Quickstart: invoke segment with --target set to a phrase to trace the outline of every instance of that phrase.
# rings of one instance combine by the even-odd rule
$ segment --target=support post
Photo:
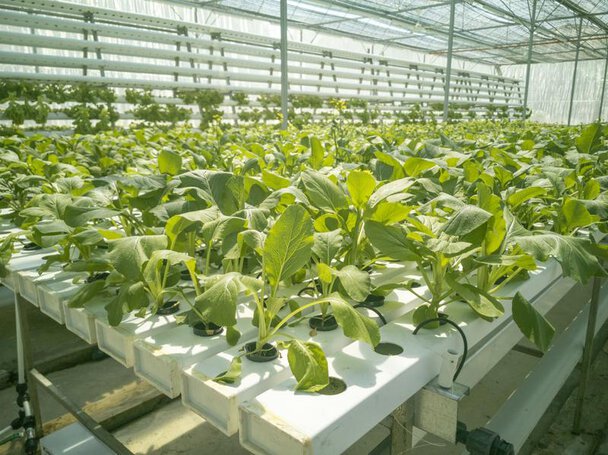
[[[601,286],[601,277],[594,277],[592,293],[588,317],[585,342],[582,361],[581,374],[579,382],[579,386],[574,416],[572,433],[576,434],[580,434],[581,428],[581,423],[583,407],[591,364],[596,325],[599,302]]]
[[[607,49],[607,53],[605,61],[603,76],[602,83],[602,87],[601,92],[599,109],[598,116],[598,122],[601,122],[603,108],[605,92],[606,84],[606,80],[608,69],[608,47]]]
[[[443,115],[443,122],[447,122],[448,118],[448,112],[450,92],[451,70],[452,63],[453,45],[454,26],[455,18],[455,12],[456,0],[450,0],[450,11],[449,34],[448,39],[447,62],[445,76],[444,98]]]
[[[27,453],[37,447],[38,441],[43,435],[42,419],[37,390],[29,373],[33,366],[33,359],[31,347],[29,323],[27,312],[29,303],[17,292],[15,292],[14,300],[15,304],[16,329],[18,364],[18,378],[20,386],[24,388],[26,393],[22,405],[25,416],[24,427],[26,434],[25,448]],[[33,422],[27,419],[33,419]]]
[[[414,419],[413,413],[414,409],[414,400],[410,399],[396,408],[391,415],[392,419],[391,432],[391,454],[403,454],[409,452],[413,446],[413,440],[412,435]]]
[[[281,108],[282,118],[281,129],[287,129],[288,123],[288,95],[289,97],[288,88],[288,62],[287,58],[288,50],[288,41],[287,4],[287,0],[280,0],[280,33],[281,39],[280,44],[281,66]]]
[[[580,43],[582,28],[583,17],[581,17],[579,21],[576,49],[575,62],[572,83],[570,98],[569,108],[568,115],[568,126],[570,126],[572,117],[573,105],[575,91],[578,66],[579,61],[580,49]]]
[[[525,85],[524,92],[523,115],[524,122],[527,118],[528,102],[529,90],[529,86],[531,71],[531,65],[533,45],[536,17],[537,0],[532,0],[532,12],[530,20],[530,24],[529,37],[527,57],[526,64],[526,68]]]

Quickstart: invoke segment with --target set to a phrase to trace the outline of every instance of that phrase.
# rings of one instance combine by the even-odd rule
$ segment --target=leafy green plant
[[[271,348],[270,342],[277,336],[288,336],[282,333],[281,329],[304,311],[315,306],[330,305],[337,322],[342,328],[346,336],[367,342],[375,346],[379,341],[379,329],[373,321],[361,315],[337,293],[332,293],[319,299],[297,306],[286,297],[280,295],[280,283],[291,277],[310,261],[313,246],[312,221],[306,211],[300,205],[294,205],[287,208],[270,229],[262,245],[257,248],[261,255],[263,267],[260,279],[247,279],[244,283],[255,302],[258,333],[254,348],[249,350],[248,354],[264,352]],[[298,381],[298,389],[312,392],[320,390],[328,384],[328,371],[324,353],[320,347],[312,342],[305,342],[288,337],[288,341],[281,345],[287,347],[291,370]],[[216,380],[232,382],[239,373],[240,357],[236,358],[230,370],[230,376],[222,375]],[[284,307],[288,307],[287,315],[280,314]]]

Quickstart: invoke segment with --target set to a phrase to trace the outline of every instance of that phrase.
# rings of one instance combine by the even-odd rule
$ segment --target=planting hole
[[[382,355],[389,356],[397,355],[401,354],[404,350],[402,347],[394,343],[384,342],[380,342],[374,349],[375,352]]]
[[[347,387],[346,383],[342,380],[338,378],[330,376],[328,385],[324,388],[316,392],[323,395],[336,395],[341,393],[345,391]]]
[[[245,345],[246,357],[248,359],[255,362],[268,362],[274,360],[279,357],[278,351],[275,346],[269,343],[265,343],[259,351],[256,351],[256,342],[250,342]]]
[[[158,308],[157,313],[158,315],[167,316],[165,315],[170,315],[176,313],[179,309],[179,302],[176,300],[172,300],[166,302]]]
[[[317,315],[319,316],[314,316],[309,319],[309,327],[318,331],[331,331],[337,329],[338,327],[337,321],[333,315],[325,316]]]
[[[192,327],[194,335],[204,337],[208,337],[221,334],[224,330],[223,327],[217,325],[210,322],[207,323],[199,322],[195,324]]]

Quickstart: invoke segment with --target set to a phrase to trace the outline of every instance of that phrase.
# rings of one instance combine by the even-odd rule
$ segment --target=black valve
[[[462,422],[457,422],[457,433],[456,438],[457,442],[464,444],[471,455],[514,455],[515,451],[513,445],[502,439],[497,433],[485,428],[478,428],[474,430],[468,431],[466,425]]]

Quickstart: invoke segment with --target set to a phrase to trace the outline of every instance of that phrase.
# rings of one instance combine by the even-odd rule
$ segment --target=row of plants
[[[178,319],[205,334],[223,334],[229,346],[239,343],[238,304],[251,304],[258,336],[217,380],[228,383],[238,380],[241,362],[256,357],[271,360],[284,349],[300,390],[314,392],[325,388],[329,381],[327,361],[319,343],[293,338],[288,329],[295,324],[309,324],[313,331],[339,327],[346,336],[375,346],[381,341],[378,325],[355,307],[380,301],[394,288],[407,289],[420,299],[411,319],[417,324],[450,312],[451,305],[465,304],[480,318],[491,321],[504,315],[503,301],[513,302],[513,317],[525,336],[546,350],[555,330],[520,294],[510,295],[510,284],[526,279],[539,263],[555,257],[566,275],[584,283],[594,276],[606,276],[601,264],[607,249],[594,239],[607,230],[608,196],[606,129],[599,124],[576,128],[482,122],[447,125],[386,125],[368,127],[341,122],[280,131],[269,124],[251,128],[210,128],[200,132],[188,128],[120,130],[88,136],[58,137],[39,136],[3,138],[0,155],[0,206],[6,210],[5,218],[22,230],[4,237],[0,252],[3,268],[22,246],[52,248],[40,270],[55,268],[81,273],[81,288],[69,304],[83,307],[105,295],[111,299],[106,307],[109,323],[118,326],[127,314],[141,317],[173,311],[180,299],[191,308]],[[393,262],[415,265],[420,278],[373,287],[370,276]],[[292,294],[293,287],[303,290],[300,298]]]
[[[50,113],[64,113],[71,121],[75,132],[81,134],[91,134],[115,128],[120,115],[116,107],[117,93],[112,88],[87,84],[66,84],[50,83],[46,84],[5,80],[0,82],[0,104],[5,106],[2,112],[3,118],[10,120],[13,127],[19,127],[29,120],[42,127],[46,125]],[[402,123],[437,123],[436,113],[443,110],[443,103],[432,103],[405,105],[403,111],[388,112],[377,105],[371,105],[366,100],[333,98],[326,100],[311,94],[291,94],[290,98],[289,121],[300,130],[319,117],[329,122],[334,116],[347,121],[356,120],[365,125],[374,124],[382,120],[392,120]],[[192,110],[179,105],[159,102],[150,89],[125,89],[125,101],[131,105],[129,112],[142,126],[174,125],[191,120]],[[276,95],[262,95],[255,97],[260,107],[251,107],[249,98],[245,93],[236,91],[228,95],[235,104],[233,111],[240,122],[255,123],[280,120],[280,97]],[[225,113],[221,108],[226,96],[216,90],[177,90],[175,95],[184,105],[198,105],[201,129],[205,129],[214,123],[221,123]],[[518,109],[510,109],[505,106],[487,106],[483,115],[488,119],[505,120],[522,115]],[[476,118],[478,113],[474,105],[455,106],[451,104],[448,117],[450,121]]]

